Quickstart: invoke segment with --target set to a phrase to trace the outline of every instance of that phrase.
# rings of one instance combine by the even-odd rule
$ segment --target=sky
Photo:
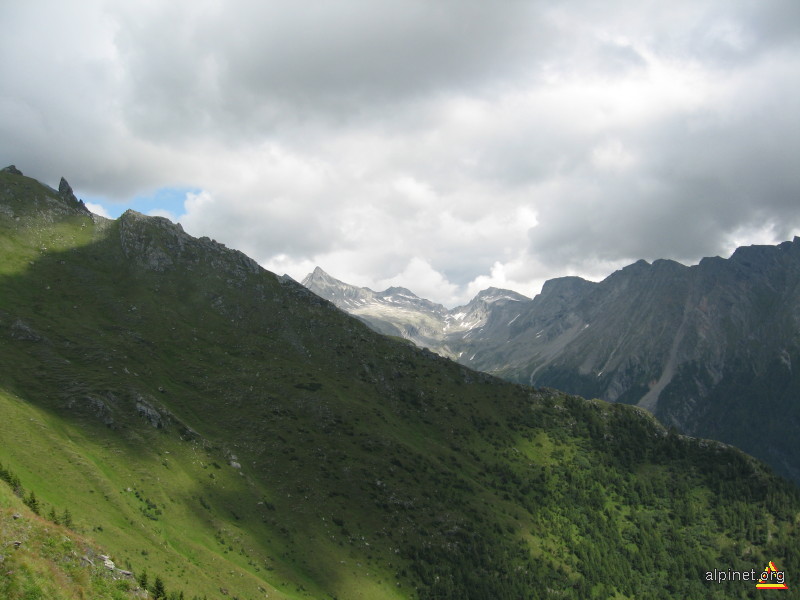
[[[667,258],[693,265],[705,256],[729,256],[738,245],[779,243],[800,234],[800,4],[797,0],[560,0],[352,0],[296,2],[288,0],[30,0],[3,3],[4,34],[0,39],[0,160],[56,188],[62,175],[96,213],[115,217],[128,208],[178,221],[190,235],[207,236],[245,252],[269,270],[301,279],[317,265],[341,280],[379,290],[395,284],[448,306],[465,303],[481,289],[496,285],[533,297],[546,279],[572,274],[596,281],[635,260]]]

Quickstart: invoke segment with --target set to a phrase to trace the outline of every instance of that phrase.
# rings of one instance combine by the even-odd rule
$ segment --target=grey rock
[[[75,195],[72,188],[65,178],[63,176],[60,180],[59,185],[58,192],[62,199],[72,206],[79,209],[87,214],[92,214],[85,205],[83,201],[78,199]]]
[[[16,319],[14,323],[11,326],[11,338],[22,341],[41,342],[44,338],[39,334],[30,326],[21,319]]]
[[[135,402],[135,408],[138,414],[149,422],[152,427],[159,429],[166,427],[167,418],[166,415],[162,415],[156,408],[141,395],[137,395]]]
[[[120,242],[123,252],[127,258],[144,269],[159,272],[168,272],[180,264],[185,269],[204,261],[215,270],[229,275],[228,284],[234,287],[243,287],[249,276],[261,272],[261,267],[254,261],[239,251],[228,249],[224,245],[205,237],[197,239],[185,233],[182,226],[162,217],[148,216],[129,209],[118,219]]]
[[[75,199],[74,193],[70,185],[64,177],[61,177],[59,184],[58,191],[61,196],[64,197]]]
[[[23,175],[23,173],[13,165],[9,165],[9,166],[3,168],[0,172],[13,174],[16,175]]]

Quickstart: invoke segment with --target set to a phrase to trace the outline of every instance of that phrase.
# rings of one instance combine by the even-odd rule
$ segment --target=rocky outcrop
[[[89,210],[86,207],[83,201],[78,199],[75,195],[72,188],[65,178],[63,176],[60,181],[58,191],[60,196],[71,205],[87,213],[91,214]]]
[[[157,409],[142,395],[137,393],[135,400],[135,408],[138,415],[143,418],[153,427],[157,429],[165,428],[170,421],[170,417]]]
[[[45,338],[36,331],[22,319],[17,318],[10,327],[10,332],[12,339],[21,341],[40,342]]]
[[[159,272],[167,270],[175,264],[175,260],[182,254],[189,237],[183,230],[180,224],[174,224],[164,217],[149,217],[132,210],[128,210],[118,219],[120,242],[123,252],[127,258],[145,269]]]
[[[118,219],[120,243],[123,253],[134,263],[147,270],[162,272],[173,269],[176,265],[191,266],[206,262],[216,271],[225,272],[230,276],[229,283],[234,286],[241,286],[248,276],[260,272],[261,268],[257,263],[239,251],[228,249],[224,245],[205,237],[195,238],[185,233],[181,225],[162,217],[147,216],[132,210],[128,210]]]
[[[112,427],[115,423],[113,412],[109,402],[98,396],[89,394],[77,397],[70,398],[65,406],[71,411],[81,413],[88,414],[96,418],[108,427]],[[114,401],[113,396],[108,399]]]

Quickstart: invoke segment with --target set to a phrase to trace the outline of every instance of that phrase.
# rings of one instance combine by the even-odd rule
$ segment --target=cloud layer
[[[284,0],[249,2],[244,0],[32,2],[5,8],[6,35],[0,38],[0,159],[50,183],[65,175],[77,191],[106,206],[165,188],[188,188],[180,222],[193,234],[210,236],[245,251],[268,268],[300,278],[317,264],[341,279],[367,286],[401,285],[451,306],[489,285],[507,286],[532,296],[546,278],[572,273],[596,278],[637,259],[671,258],[691,263],[706,255],[726,255],[738,244],[778,242],[800,233],[800,112],[800,4],[794,1],[711,0],[673,3],[575,0],[560,3],[396,0],[301,4]]]

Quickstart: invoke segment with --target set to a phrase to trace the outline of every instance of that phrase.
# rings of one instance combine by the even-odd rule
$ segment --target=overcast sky
[[[378,289],[397,284],[452,307],[492,284],[533,296],[547,279],[572,273],[596,280],[637,259],[671,258],[691,265],[704,256],[728,256],[736,245],[782,242],[800,233],[800,5],[797,0],[569,0],[558,2],[462,0],[163,0],[3,1],[0,53],[0,161],[56,187],[62,174],[94,209],[115,216],[129,207],[179,220],[190,234],[210,237],[244,251],[270,270],[300,279],[317,265],[341,280]]]

